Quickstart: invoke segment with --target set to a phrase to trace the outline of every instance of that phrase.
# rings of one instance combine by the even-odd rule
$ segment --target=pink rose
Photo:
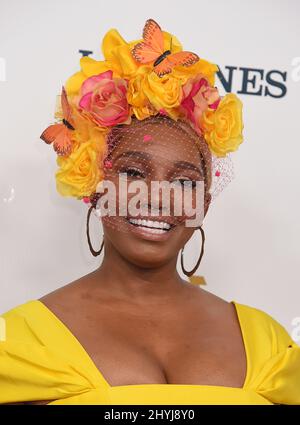
[[[123,79],[111,77],[114,73],[110,70],[97,75],[87,78],[83,83],[81,87],[79,105],[80,108],[87,112],[96,123],[102,126],[113,126],[120,123],[124,123],[128,124],[131,122],[130,109],[126,96],[127,90],[127,81]]]
[[[201,119],[203,113],[208,107],[212,109],[216,109],[220,101],[220,97],[217,88],[211,87],[208,82],[205,78],[201,76],[196,76],[198,77],[191,78],[184,84],[182,88],[183,92],[183,98],[181,102],[181,109],[189,120],[196,126],[198,126]]]

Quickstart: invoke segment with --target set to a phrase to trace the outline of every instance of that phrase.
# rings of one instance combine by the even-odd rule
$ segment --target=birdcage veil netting
[[[138,228],[154,235],[166,233],[170,231],[180,224],[196,227],[201,225],[204,217],[205,203],[209,193],[212,202],[233,178],[233,164],[229,155],[221,158],[213,156],[204,139],[184,120],[174,120],[167,116],[159,114],[142,120],[133,117],[131,124],[123,124],[112,127],[106,137],[107,153],[103,159],[104,178],[99,183],[94,194],[90,198],[90,205],[94,206],[93,212],[106,225],[121,231],[132,231]]]

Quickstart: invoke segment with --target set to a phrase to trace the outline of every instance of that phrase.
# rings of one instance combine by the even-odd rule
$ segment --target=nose
[[[162,186],[163,183],[158,181],[153,184],[148,185],[148,197],[143,204],[143,207],[147,210],[152,212],[152,214],[161,216],[166,215],[170,216],[170,206],[171,200],[166,198],[167,191],[164,190]]]

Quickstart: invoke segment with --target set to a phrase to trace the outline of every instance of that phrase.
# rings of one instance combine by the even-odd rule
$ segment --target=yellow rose
[[[134,75],[139,66],[139,65],[134,59],[131,53],[132,43],[127,43],[122,37],[116,29],[110,29],[105,35],[102,42],[102,52],[106,61],[110,63],[111,69],[115,71],[114,73],[114,77],[125,78],[125,79],[129,78]],[[115,75],[116,72],[119,75]]]
[[[98,61],[88,56],[83,56],[80,60],[80,64],[81,70],[72,75],[66,82],[65,87],[68,95],[77,95],[83,82],[88,78],[94,75],[97,75],[112,69],[114,78],[121,78],[129,75],[136,70],[137,66],[134,64],[134,60],[130,55],[129,46],[120,35],[117,30],[113,29],[105,34],[102,43],[102,51],[106,60]]]
[[[159,77],[155,72],[151,72],[144,75],[144,77],[141,81],[141,89],[154,107],[158,112],[162,109],[166,111],[173,119],[177,119],[179,115],[179,106],[181,102],[182,98],[181,80],[173,76],[172,73]]]
[[[207,109],[202,116],[201,124],[202,130],[203,128],[205,138],[212,152],[219,157],[224,157],[229,152],[235,151],[243,141],[243,137],[242,132],[243,128],[242,111],[242,103],[238,97],[235,94],[231,93],[223,97],[216,110]]]
[[[200,58],[198,62],[190,66],[178,65],[174,68],[172,72],[174,76],[181,79],[183,84],[189,79],[194,76],[202,75],[206,79],[207,79],[211,86],[214,86],[215,82],[215,75],[218,70],[218,66],[205,60]]]
[[[58,156],[57,161],[58,166],[60,167],[56,173],[56,186],[59,193],[63,196],[70,196],[79,199],[85,196],[90,196],[95,190],[98,183],[103,177],[103,172],[99,166],[100,163],[106,150],[105,137],[103,133],[98,133],[98,139],[92,139],[87,142],[79,143],[75,142],[73,152],[68,157]]]
[[[148,117],[157,113],[157,112],[148,99],[142,89],[142,84],[145,78],[145,74],[150,71],[148,66],[143,66],[138,70],[137,75],[133,78],[129,80],[128,85],[127,96],[127,100],[131,107],[132,111],[136,117],[140,120],[142,120]]]

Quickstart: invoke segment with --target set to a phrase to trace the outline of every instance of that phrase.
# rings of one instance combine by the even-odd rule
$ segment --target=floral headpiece
[[[100,62],[84,55],[80,61],[81,70],[70,77],[63,88],[55,115],[59,122],[50,126],[42,133],[41,138],[48,144],[53,143],[59,168],[56,174],[57,189],[61,195],[84,199],[94,193],[98,184],[104,177],[105,158],[107,153],[107,136],[112,127],[121,124],[130,125],[134,116],[139,120],[160,114],[176,120],[181,119],[188,122],[191,126],[206,142],[212,154],[216,157],[225,157],[230,152],[235,151],[243,140],[242,103],[235,94],[229,93],[222,97],[214,85],[217,66],[201,58],[197,54],[181,50],[182,46],[176,37],[165,31],[152,19],[148,19],[144,27],[142,39],[130,42],[126,42],[115,28],[110,30],[105,34],[102,43],[102,51],[105,59]]]

